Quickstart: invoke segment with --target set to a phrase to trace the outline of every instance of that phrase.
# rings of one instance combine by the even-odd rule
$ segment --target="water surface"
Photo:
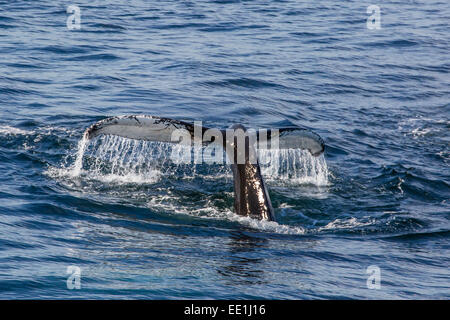
[[[450,7],[447,1],[381,1],[381,30],[367,30],[367,4],[359,1],[98,1],[79,0],[75,3],[63,1],[0,1],[0,299],[42,298],[250,299],[422,299],[450,297],[449,249],[450,139],[449,71]],[[327,146],[324,156],[315,162],[304,153],[283,156],[282,161],[296,160],[297,167],[270,165],[264,169],[277,219],[271,223],[239,217],[233,213],[233,190],[229,168],[222,166],[174,166],[168,163],[166,147],[107,137],[93,142],[86,151],[80,175],[71,175],[83,129],[105,117],[123,114],[147,114],[194,121],[222,128],[237,122],[256,129],[297,125],[315,130],[324,138]],[[81,8],[81,30],[67,30],[67,5],[75,4]],[[69,290],[66,285],[68,265],[81,267],[81,289]],[[368,289],[366,269],[373,264],[381,269],[381,289]],[[132,161],[126,156],[136,147]]]

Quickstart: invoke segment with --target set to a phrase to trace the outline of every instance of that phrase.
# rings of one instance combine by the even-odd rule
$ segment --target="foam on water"
[[[332,221],[326,225],[317,229],[317,231],[335,230],[338,229],[353,229],[359,227],[367,226],[372,225],[375,223],[375,219],[367,219],[366,221],[360,220],[354,217],[346,219],[341,219],[339,218]]]
[[[303,235],[307,233],[307,229],[297,226],[292,226],[280,224],[278,222],[272,221],[258,220],[250,217],[246,217],[238,215],[234,212],[227,208],[228,209],[221,210],[215,207],[208,200],[205,207],[193,208],[182,204],[176,203],[175,197],[170,194],[154,197],[148,202],[148,207],[153,209],[156,205],[160,209],[177,214],[182,214],[199,217],[206,219],[221,220],[227,220],[235,222],[252,229],[272,233],[294,235]]]
[[[7,126],[0,126],[0,134],[9,135],[25,135],[30,133],[30,132],[25,130],[5,125]]]
[[[424,117],[412,117],[414,118],[404,119],[400,120],[398,124],[398,129],[405,135],[410,135],[415,138],[420,138],[425,137],[431,135],[437,135],[441,134],[444,136],[448,136],[448,128],[450,124],[450,121],[446,119],[435,119]]]
[[[240,216],[234,213],[228,214],[228,219],[232,220],[249,227],[255,229],[266,232],[276,233],[280,234],[299,235],[307,234],[307,230],[301,227],[297,226],[284,225],[277,223],[279,222],[271,221],[259,220],[248,217]]]

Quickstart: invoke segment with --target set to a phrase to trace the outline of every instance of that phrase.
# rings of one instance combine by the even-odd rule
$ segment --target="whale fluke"
[[[250,138],[254,131],[247,130],[244,126],[237,124],[228,129],[218,130],[223,140],[219,142],[227,153],[230,159],[234,179],[235,207],[236,214],[272,221],[275,217],[268,192],[266,188],[257,157],[255,162],[251,159],[251,155],[256,155],[256,149],[270,148],[289,149],[302,149],[307,150],[314,156],[318,156],[324,152],[325,146],[323,139],[317,134],[307,129],[294,127],[265,130],[256,132],[255,141]],[[197,143],[206,144],[212,142],[203,140],[204,134],[211,129],[183,121],[146,115],[128,115],[108,118],[100,121],[87,128],[83,137],[88,140],[103,134],[112,135],[133,139],[160,142],[179,143],[179,139],[173,139],[175,131],[180,130],[190,136],[191,140]],[[238,148],[239,135],[228,137],[229,132],[233,134],[236,132],[243,133],[243,150]],[[242,155],[244,150],[244,157],[239,160],[237,154]]]
[[[107,135],[114,135],[126,138],[141,140],[163,142],[176,142],[171,140],[174,130],[185,129],[194,137],[194,125],[186,122],[172,119],[146,115],[126,115],[124,116],[117,116],[104,119],[87,128],[84,134],[85,138],[90,139],[102,134]],[[206,128],[202,128],[202,132],[208,129]]]
[[[307,150],[314,156],[318,156],[324,152],[325,148],[325,144],[323,140],[319,135],[312,131],[304,128],[289,127],[287,128],[280,128],[276,130],[268,130],[267,139],[258,134],[258,149],[269,149],[274,147],[271,143],[274,139],[274,138],[278,138],[279,145],[277,147],[280,149],[298,149]]]

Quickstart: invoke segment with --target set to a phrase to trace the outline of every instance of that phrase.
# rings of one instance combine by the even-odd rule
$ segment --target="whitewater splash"
[[[151,142],[106,135],[90,141],[84,137],[79,141],[74,163],[70,170],[70,176],[77,177],[84,173],[94,176],[133,178],[133,182],[156,181],[155,176],[179,174],[185,178],[192,178],[196,175],[211,177],[231,177],[231,171],[226,164],[208,164],[176,163],[170,158],[174,152],[179,154],[190,152],[194,153],[199,151],[189,147],[158,142]],[[270,181],[278,180],[293,185],[309,184],[319,186],[329,185],[329,172],[324,156],[314,157],[307,151],[295,149],[284,149],[282,150],[259,150],[258,154],[263,175]],[[115,179],[106,179],[112,181]]]
[[[279,150],[259,150],[259,157],[263,175],[270,180],[279,180],[293,185],[310,184],[318,186],[326,186],[330,184],[328,179],[329,173],[325,158],[324,158],[323,154],[317,157],[312,156],[308,151],[296,149],[281,149]]]
[[[108,185],[121,185],[132,184],[137,185],[154,184],[164,179],[197,179],[219,181],[227,180],[232,182],[232,174],[229,164],[211,164],[175,163],[171,158],[172,152],[200,152],[192,148],[166,143],[145,141],[130,139],[109,135],[104,135],[91,140],[83,138],[79,140],[76,152],[69,157],[71,161],[67,160],[66,167],[49,169],[48,173],[54,177],[76,178],[89,184],[96,181]],[[269,184],[282,184],[290,188],[296,185],[310,185],[320,187],[329,185],[327,165],[324,156],[312,157],[308,151],[289,149],[283,150],[259,150],[258,155],[263,175],[267,180]],[[290,226],[271,221],[263,221],[237,215],[228,208],[220,208],[208,199],[202,199],[207,203],[200,203],[198,207],[188,203],[190,200],[168,191],[164,193],[154,194],[150,197],[142,195],[148,206],[159,210],[211,219],[224,219],[235,222],[253,229],[282,234],[306,234],[307,230],[299,226]],[[96,188],[97,182],[90,187]],[[186,200],[189,205],[184,205]],[[122,190],[118,194],[126,192]]]
[[[78,148],[75,161],[73,167],[71,171],[71,175],[75,177],[76,176],[80,175],[82,168],[82,164],[83,158],[88,140],[87,138],[83,135],[82,139],[80,140],[78,144]]]

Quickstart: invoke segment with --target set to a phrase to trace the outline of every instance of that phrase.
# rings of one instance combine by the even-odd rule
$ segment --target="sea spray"
[[[163,167],[160,162],[164,160],[165,149],[161,143],[134,140],[114,136],[105,136],[96,139],[86,151],[86,161],[85,165],[90,173],[90,177],[106,182],[127,183],[153,183],[158,180],[161,173],[159,169]]]
[[[172,155],[199,152],[191,148],[166,143],[142,141],[107,135],[95,139],[91,144],[84,135],[79,142],[75,161],[71,169],[70,175],[74,177],[81,175],[83,168],[83,163],[91,177],[103,177],[108,181],[113,181],[130,178],[135,182],[156,181],[162,173],[167,176],[179,176],[185,179],[192,179],[198,176],[222,178],[231,176],[231,170],[227,164],[196,164],[183,161],[177,162]],[[296,149],[284,149],[280,150],[259,150],[258,155],[264,177],[270,182],[278,180],[290,184],[310,184],[318,186],[324,186],[329,185],[329,171],[324,156],[314,157],[308,151]],[[90,160],[83,161],[85,157]]]
[[[73,166],[71,171],[71,175],[74,177],[79,176],[81,172],[83,164],[83,158],[87,144],[88,144],[88,138],[84,134],[81,140],[80,138],[80,142],[79,140],[77,152],[76,159]]]
[[[312,184],[318,186],[324,186],[329,185],[328,175],[329,176],[327,164],[323,155],[316,157],[312,156],[308,151],[296,149],[264,150],[259,150],[259,158],[263,175],[269,180],[281,180],[284,182],[292,184]]]

